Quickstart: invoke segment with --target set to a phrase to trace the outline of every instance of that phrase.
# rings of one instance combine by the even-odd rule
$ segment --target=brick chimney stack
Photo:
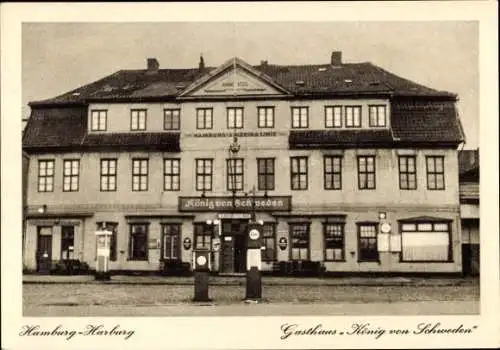
[[[340,51],[333,51],[331,55],[331,65],[334,66],[341,66],[342,64],[342,52]]]
[[[153,73],[158,71],[159,69],[159,63],[157,59],[155,58],[148,58],[147,61],[147,71]]]
[[[205,69],[205,64],[203,56],[200,53],[199,69],[200,72],[203,72]]]

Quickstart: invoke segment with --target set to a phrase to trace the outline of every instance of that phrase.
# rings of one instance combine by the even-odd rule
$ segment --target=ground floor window
[[[378,261],[379,257],[377,243],[377,223],[364,223],[362,224],[358,224],[358,261],[362,262],[365,261]]]
[[[451,261],[452,256],[451,249],[451,232],[449,222],[418,222],[413,223],[401,223],[402,244],[401,261]]]
[[[326,223],[323,225],[324,241],[324,257],[325,261],[342,261],[345,259],[344,254],[344,223]]]
[[[291,260],[309,260],[309,242],[310,238],[309,231],[310,226],[309,223],[290,223],[289,226],[290,232],[291,250]]]
[[[197,249],[203,248],[207,249],[211,249],[212,229],[213,228],[204,223],[196,223],[194,226],[194,248]]]
[[[129,260],[148,260],[148,224],[144,223],[139,224],[131,224],[130,227],[129,253]]]
[[[70,259],[74,259],[74,226],[62,226],[61,229],[61,259],[65,260]]]
[[[118,227],[118,223],[114,222],[97,222],[97,230],[106,230],[111,231],[110,242],[110,261],[116,261],[117,259],[117,239]],[[96,241],[96,250],[97,248],[97,239]],[[96,251],[96,257],[97,255],[97,249]]]
[[[181,230],[180,228],[180,224],[162,224],[163,248],[163,256],[162,256],[164,260],[180,260],[180,234]]]
[[[263,246],[266,248],[262,252],[262,261],[273,261],[276,259],[275,248],[275,243],[276,238],[275,233],[275,227],[276,227],[274,223],[264,223],[263,228]]]

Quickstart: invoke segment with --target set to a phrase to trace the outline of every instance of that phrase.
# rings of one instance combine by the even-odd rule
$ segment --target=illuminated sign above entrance
[[[253,198],[249,197],[236,197],[233,202],[233,198],[229,196],[230,197],[179,197],[179,211],[182,212],[230,211],[234,210],[243,211],[251,211],[255,209],[255,211],[291,211],[291,196],[271,196],[265,197],[261,196]]]

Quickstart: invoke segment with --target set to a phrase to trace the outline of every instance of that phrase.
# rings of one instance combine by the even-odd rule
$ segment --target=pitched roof
[[[297,96],[340,95],[378,94],[398,96],[438,97],[455,100],[457,95],[448,92],[435,90],[395,75],[369,62],[361,63],[343,63],[336,67],[330,64],[314,65],[277,65],[263,64],[255,66],[250,66],[239,59],[234,58],[238,65],[259,73],[263,79],[274,83],[283,89]],[[156,71],[140,70],[121,70],[101,79],[50,99],[33,102],[30,105],[71,104],[83,104],[93,101],[111,101],[115,100],[132,101],[177,98],[188,86],[203,79],[220,68],[207,67],[202,70],[198,68],[182,69],[160,69]]]

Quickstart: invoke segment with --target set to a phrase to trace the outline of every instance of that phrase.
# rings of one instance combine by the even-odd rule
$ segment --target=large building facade
[[[30,157],[28,178],[24,266],[40,271],[59,259],[77,259],[96,266],[96,231],[105,228],[112,231],[110,266],[112,270],[159,271],[173,265],[191,263],[194,249],[205,247],[212,250],[211,270],[221,273],[237,273],[246,271],[245,227],[253,214],[265,226],[262,253],[263,271],[274,271],[280,263],[291,262],[296,267],[314,264],[331,273],[460,273],[462,268],[457,146],[465,139],[456,110],[456,96],[411,82],[370,63],[343,63],[340,52],[333,52],[328,64],[297,66],[277,66],[264,61],[254,67],[236,57],[216,68],[206,67],[202,57],[196,69],[160,69],[157,59],[148,59],[146,69],[121,71],[57,97],[30,103],[32,113],[23,138],[23,149]]]

